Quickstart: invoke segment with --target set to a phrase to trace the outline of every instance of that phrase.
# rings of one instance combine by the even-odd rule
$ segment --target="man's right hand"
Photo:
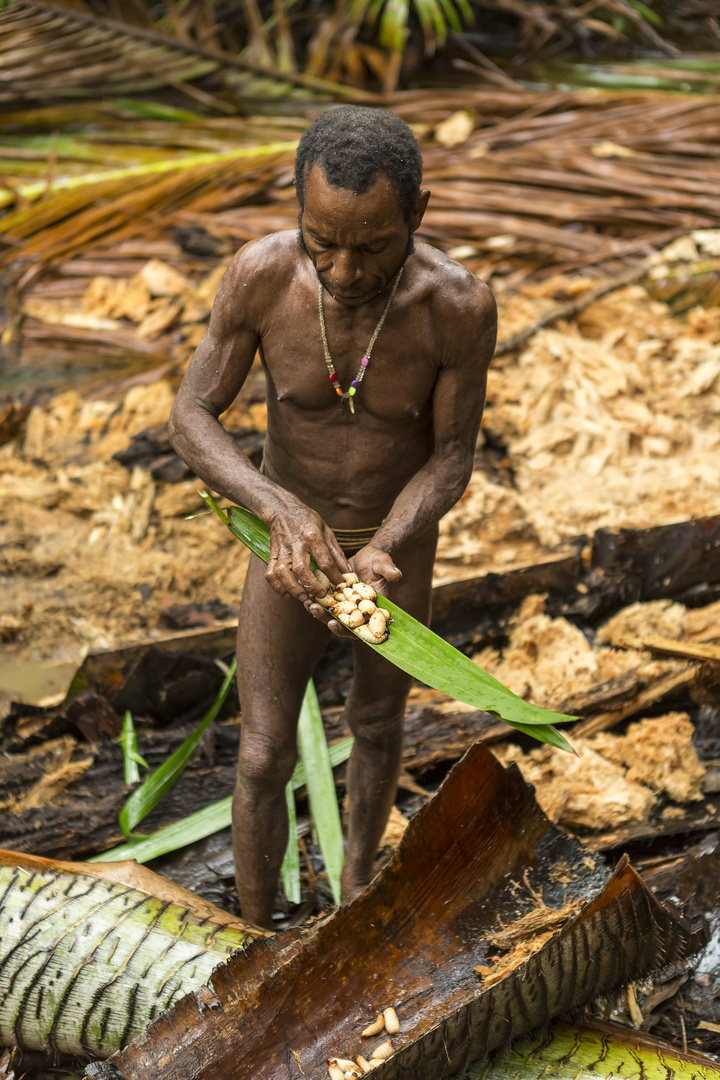
[[[311,570],[311,557],[334,585],[340,584],[343,580],[342,575],[350,570],[348,562],[333,533],[318,514],[297,500],[284,502],[268,523],[270,535],[270,555],[265,576],[271,587],[280,595],[290,595],[305,604],[311,597],[323,598],[326,591]]]

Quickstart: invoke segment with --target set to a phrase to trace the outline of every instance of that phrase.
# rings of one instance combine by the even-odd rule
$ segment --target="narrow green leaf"
[[[438,0],[449,25],[455,32],[462,33],[462,20],[461,13],[466,13],[468,9],[467,1],[464,7],[461,0],[456,4],[451,0]],[[470,21],[472,21],[472,12],[470,8]]]
[[[133,792],[126,802],[120,814],[120,824],[125,836],[129,837],[135,827],[157,804],[178,779],[194,752],[202,736],[219,711],[229,691],[236,669],[236,658],[234,657],[215,701],[196,729],[166,761]]]
[[[546,742],[572,753],[572,746],[550,725],[573,721],[575,717],[546,710],[521,699],[496,679],[391,601],[383,597],[383,605],[393,617],[388,639],[381,645],[366,644],[403,670],[430,686],[480,710],[486,711],[542,742]],[[219,509],[210,496],[205,495],[206,500],[235,536],[266,562],[269,556],[269,534],[265,525],[250,512],[238,507],[230,507],[227,512]]]
[[[288,817],[288,840],[285,854],[281,868],[281,877],[286,898],[292,903],[299,904],[301,900],[300,865],[299,847],[297,836],[297,818],[295,800],[292,781],[286,785],[286,798]]]
[[[124,776],[125,784],[129,785],[139,783],[140,775],[138,766],[141,765],[145,768],[150,768],[139,752],[132,714],[129,710],[124,713],[123,729],[117,740],[121,745],[123,753]]]
[[[309,806],[316,833],[335,903],[341,903],[340,877],[344,858],[344,848],[338,803],[330,757],[315,687],[311,679],[308,684],[300,713],[298,728],[298,743],[301,759],[306,769]]]
[[[647,22],[657,27],[663,26],[663,18],[640,0],[627,0],[629,6],[636,10]]]
[[[89,862],[115,862],[133,858],[140,863],[145,863],[207,837],[231,825],[232,796],[228,796],[172,824],[147,835],[134,834],[126,843],[90,858]],[[329,746],[330,759],[334,768],[349,758],[354,740],[349,737]],[[304,765],[299,762],[294,771],[290,783],[294,791],[306,786],[306,774]]]

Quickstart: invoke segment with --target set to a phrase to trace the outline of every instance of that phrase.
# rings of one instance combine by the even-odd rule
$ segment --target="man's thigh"
[[[296,598],[280,596],[266,583],[264,562],[252,555],[243,592],[238,629],[237,663],[238,667],[238,687],[245,731],[260,726],[268,735],[294,732],[294,727],[307,683],[329,640],[329,630],[313,618]]]

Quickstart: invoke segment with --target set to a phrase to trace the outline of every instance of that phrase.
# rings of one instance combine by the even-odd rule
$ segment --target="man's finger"
[[[390,556],[386,556],[382,558],[374,558],[372,562],[373,570],[387,581],[395,582],[402,579],[402,572],[394,563]]]
[[[344,583],[342,575],[350,569],[346,558],[337,544],[331,546],[327,541],[326,537],[320,537],[314,545],[310,548],[310,552],[320,570],[326,575],[333,585],[343,585]]]
[[[292,561],[289,553],[284,556],[280,556],[275,559],[270,559],[265,576],[266,580],[274,590],[281,595],[289,594],[302,602],[307,599],[307,592],[294,575],[292,571]]]
[[[310,569],[310,555],[306,547],[298,543],[293,546],[292,557],[292,572],[295,578],[309,595],[323,597],[326,590]]]
[[[309,556],[313,557],[319,568],[323,571],[333,584],[340,584],[342,580],[342,573],[346,572],[347,564],[344,556],[336,542],[334,551],[329,543],[329,539],[334,540],[334,535],[322,522],[318,525],[308,521],[293,547],[293,552],[297,554],[297,549],[310,553],[301,560],[308,566],[308,572],[312,573],[309,567]],[[313,591],[317,592],[320,587],[318,581],[313,587]],[[306,578],[300,578],[310,586]],[[342,570],[338,569],[338,565],[342,565]]]
[[[325,543],[337,565],[341,568],[343,574],[349,572],[350,568],[350,564],[335,535],[330,528],[326,528],[325,533]]]
[[[348,638],[355,637],[352,633],[340,623],[336,620],[330,618],[326,610],[320,605],[308,600],[304,605],[309,612],[316,620],[325,624],[336,636]]]

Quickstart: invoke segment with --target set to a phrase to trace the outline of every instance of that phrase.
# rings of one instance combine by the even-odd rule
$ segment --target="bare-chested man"
[[[496,331],[495,305],[490,291],[464,268],[430,246],[412,244],[430,196],[421,186],[422,162],[414,135],[396,115],[380,110],[344,106],[324,112],[302,137],[295,165],[301,229],[270,236],[242,247],[223,278],[207,332],[186,373],[171,416],[172,444],[200,478],[216,491],[253,511],[270,529],[271,553],[268,568],[252,556],[243,595],[238,637],[238,685],[243,717],[233,824],[237,884],[244,918],[260,926],[270,927],[288,829],[284,789],[296,762],[296,723],[305,688],[328,641],[328,632],[352,636],[309,598],[326,595],[310,569],[311,556],[334,584],[349,570],[420,620],[428,621],[438,521],[462,494],[470,477]],[[371,880],[377,847],[394,800],[401,759],[402,727],[410,677],[355,639],[353,682],[344,717],[356,739],[348,768],[349,830],[342,884],[344,898],[356,896]],[[267,375],[268,426],[263,472],[258,472],[217,420],[242,388],[258,349]],[[388,312],[366,365],[368,346],[386,308]],[[321,333],[321,310],[326,326],[329,367]]]

